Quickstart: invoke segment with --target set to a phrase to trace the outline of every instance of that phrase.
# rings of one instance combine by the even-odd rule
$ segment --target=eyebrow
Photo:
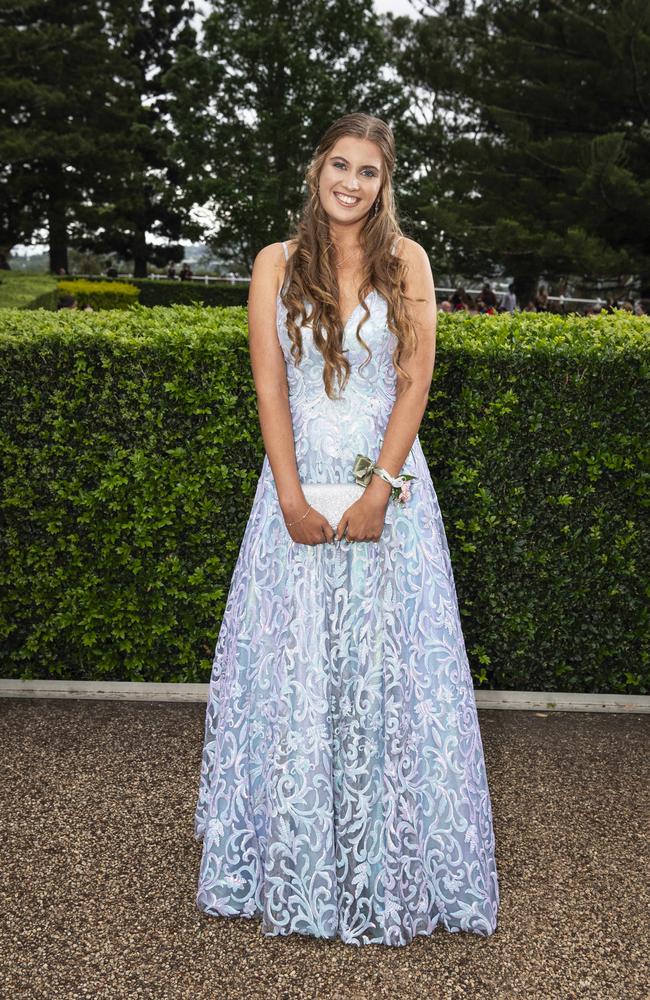
[[[340,159],[349,164],[349,162],[343,155],[338,154],[329,158],[332,160],[336,159]],[[368,167],[379,171],[381,169],[374,164],[366,164],[359,169],[364,169]]]

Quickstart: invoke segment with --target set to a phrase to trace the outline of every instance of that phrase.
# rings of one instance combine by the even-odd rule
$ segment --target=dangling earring
[[[374,204],[373,214],[373,218],[377,215],[379,207],[379,199],[377,199]]]

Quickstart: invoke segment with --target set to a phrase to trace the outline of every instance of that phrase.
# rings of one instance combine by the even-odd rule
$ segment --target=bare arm
[[[437,314],[434,282],[428,257],[424,249],[414,241],[404,238],[400,249],[410,266],[406,281],[406,295],[425,301],[407,303],[418,334],[418,349],[406,360],[399,363],[413,377],[410,383],[398,375],[397,396],[386,429],[380,453],[375,459],[376,463],[387,470],[391,476],[397,477],[400,473],[417,435],[427,404],[435,361]],[[388,503],[391,486],[377,476],[373,476],[366,492]]]
[[[309,508],[301,486],[297,465],[285,362],[276,327],[276,302],[283,272],[284,256],[281,245],[276,243],[264,247],[255,258],[249,292],[248,310],[249,350],[258,403],[258,412],[263,440],[273,475],[285,523],[294,522]],[[307,517],[288,530],[293,540],[306,544],[314,544],[329,540],[332,530],[324,517],[312,509]]]

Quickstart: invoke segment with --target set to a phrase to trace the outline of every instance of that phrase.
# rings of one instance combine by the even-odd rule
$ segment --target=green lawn
[[[0,309],[14,308],[23,309],[45,308],[55,310],[58,297],[57,290],[57,278],[53,275],[46,274],[14,273],[10,271],[0,270]]]

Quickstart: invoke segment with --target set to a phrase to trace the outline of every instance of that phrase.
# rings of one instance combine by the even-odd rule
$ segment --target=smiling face
[[[342,223],[361,220],[372,208],[381,188],[382,170],[382,156],[379,146],[372,141],[352,136],[342,136],[335,144],[326,157],[319,177],[319,196],[324,209],[333,220]]]

